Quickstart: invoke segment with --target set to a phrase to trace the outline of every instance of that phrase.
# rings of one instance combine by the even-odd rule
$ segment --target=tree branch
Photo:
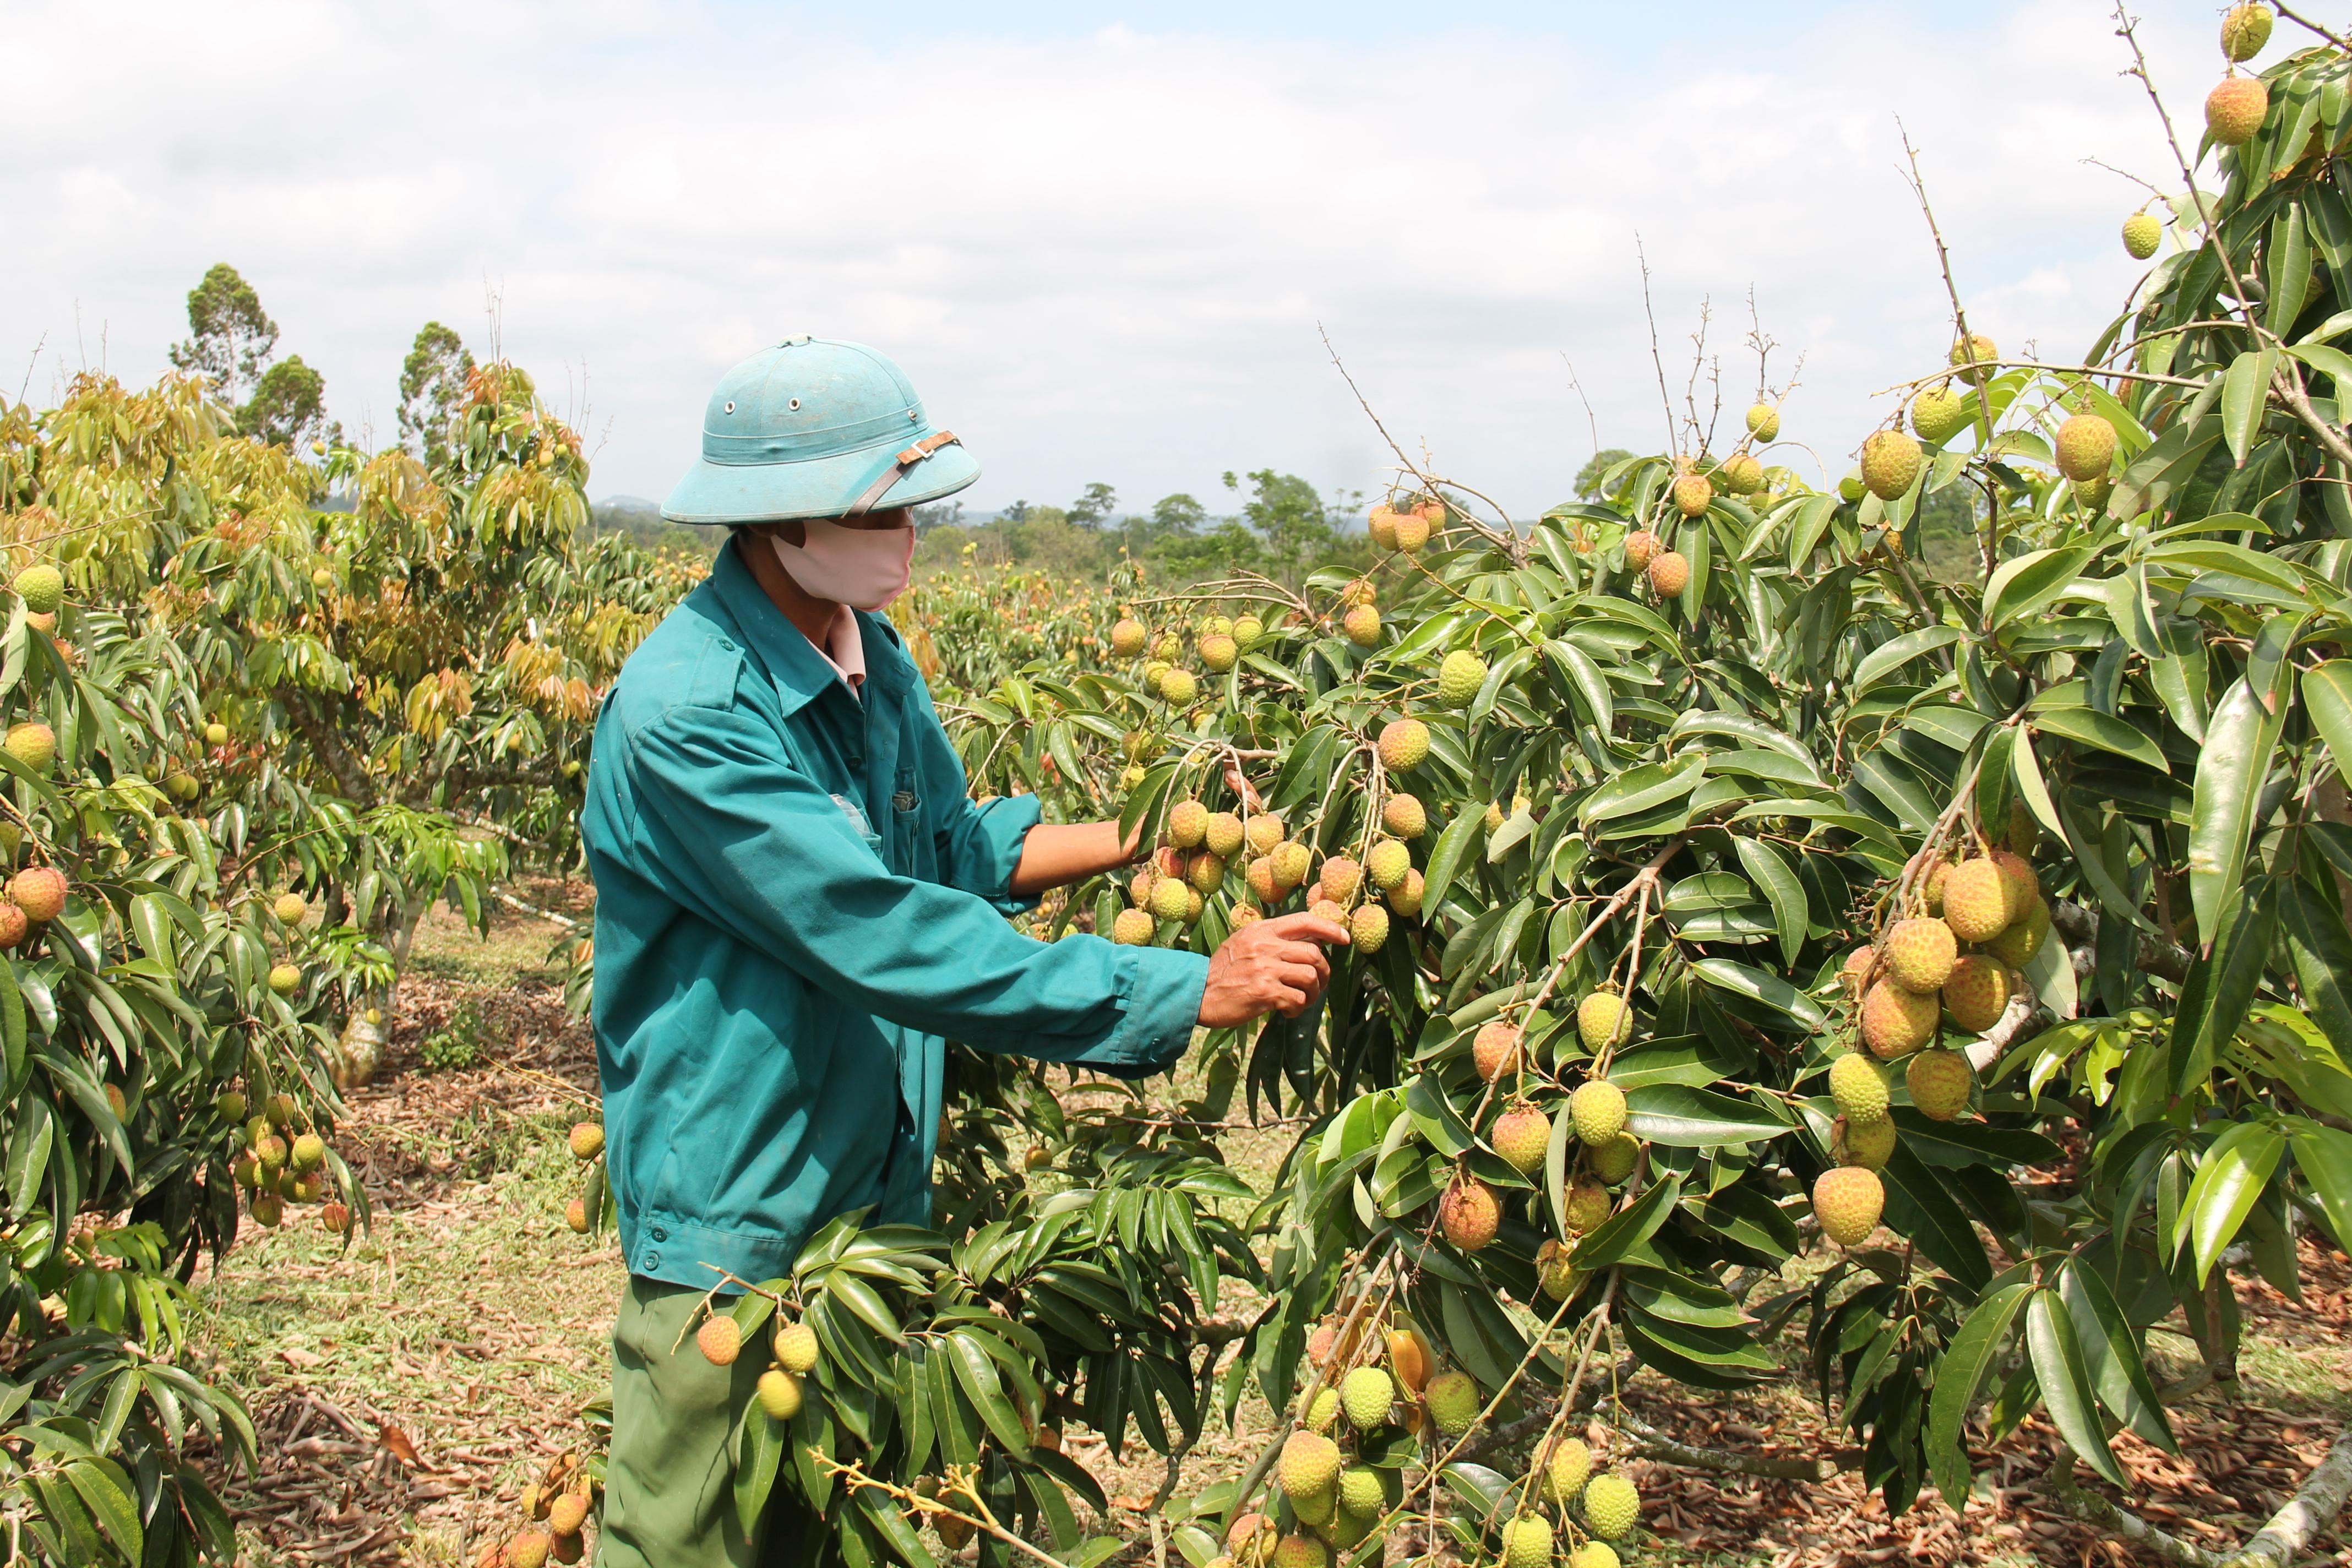
[[[2242,1565],[2263,1563],[2284,1568],[2303,1552],[2314,1537],[2328,1527],[2342,1510],[2352,1491],[2352,1425],[2338,1433],[2329,1450],[2299,1491],[2229,1561]]]
[[[1822,1482],[1845,1471],[1861,1468],[1863,1450],[1847,1448],[1823,1458],[1780,1458],[1708,1448],[1685,1444],[1621,1409],[1614,1423],[1636,1439],[1630,1452],[1691,1468],[1771,1479]]]
[[[2039,1489],[2062,1511],[2084,1523],[2090,1524],[2163,1559],[2192,1568],[2222,1568],[2229,1559],[2164,1532],[2105,1498],[2081,1490],[2072,1475],[2074,1458],[2071,1451],[2062,1453],[2039,1482]]]

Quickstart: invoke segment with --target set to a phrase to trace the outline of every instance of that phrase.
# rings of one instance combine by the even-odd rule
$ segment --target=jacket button
[[[645,1256],[643,1266],[646,1269],[649,1270],[658,1268],[660,1261],[660,1255],[658,1251],[649,1251]]]
[[[667,1240],[667,1229],[656,1226],[650,1232],[651,1237],[656,1242],[662,1242]]]

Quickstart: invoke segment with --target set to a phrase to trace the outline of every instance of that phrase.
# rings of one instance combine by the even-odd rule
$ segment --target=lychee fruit
[[[1197,651],[1202,663],[1210,672],[1221,674],[1233,670],[1239,655],[1239,648],[1234,639],[1228,634],[1213,634],[1200,637]]]
[[[1284,1537],[1276,1545],[1270,1560],[1271,1568],[1328,1568],[1328,1552],[1323,1542],[1308,1535],[1292,1534]]]
[[[34,614],[56,614],[62,603],[64,579],[58,568],[46,562],[25,567],[15,575],[11,585],[23,602],[27,611]]]
[[[288,891],[278,895],[272,902],[272,912],[280,922],[289,926],[300,924],[310,911],[307,901],[299,892]]]
[[[1181,669],[1171,669],[1161,678],[1159,688],[1160,695],[1171,706],[1180,708],[1189,706],[1197,700],[1199,690],[1197,678],[1188,671]]]
[[[41,721],[21,721],[9,726],[0,745],[12,758],[37,776],[47,776],[57,754],[57,737],[50,726]]]
[[[780,1323],[772,1337],[773,1352],[778,1363],[787,1371],[796,1375],[806,1375],[815,1368],[819,1355],[819,1342],[814,1330],[804,1321]]]
[[[1912,426],[1922,441],[1940,446],[1967,426],[1971,417],[1968,401],[1947,385],[1939,384],[1923,391],[1914,400],[1911,410]]]
[[[1349,912],[1346,921],[1350,936],[1350,946],[1356,952],[1367,956],[1376,953],[1384,946],[1390,933],[1390,911],[1376,903],[1367,903]]]
[[[1686,518],[1695,518],[1706,513],[1714,498],[1714,486],[1706,476],[1687,473],[1676,479],[1672,487],[1672,498],[1678,510]]]
[[[2050,931],[2051,914],[2046,901],[2037,895],[2022,919],[2016,921],[1982,946],[1985,952],[2013,968],[2022,968],[2039,952]]]
[[[2258,77],[2231,75],[2216,86],[2207,97],[2205,110],[2209,134],[2217,144],[2235,148],[2250,141],[2260,131],[2268,112],[2269,97],[2266,84]]]
[[[2055,457],[2057,467],[2068,479],[2082,482],[2106,475],[2111,466],[2117,447],[2117,434],[2112,423],[2097,414],[2079,413],[2064,420],[2056,436]]]
[[[1861,466],[1864,481],[1870,491],[1883,500],[1893,500],[1908,492],[1920,470],[1924,455],[1917,440],[1900,430],[1885,429],[1873,433],[1862,445]]]
[[[1585,1272],[1570,1266],[1571,1250],[1557,1238],[1547,1238],[1539,1247],[1535,1261],[1539,1287],[1544,1293],[1555,1300],[1567,1300],[1574,1294],[1585,1277]]]
[[[1517,1068],[1520,1062],[1523,1030],[1507,1020],[1497,1019],[1484,1025],[1474,1037],[1472,1056],[1475,1070],[1482,1080],[1491,1083]]]
[[[575,1158],[583,1162],[594,1159],[605,1148],[605,1132],[600,1122],[583,1121],[573,1125],[567,1136],[567,1147]]]
[[[1883,979],[1874,982],[1864,994],[1860,1010],[1860,1033],[1870,1053],[1883,1060],[1893,1059],[1916,1050],[1935,1036],[1938,1015],[1937,997],[1913,993]]]
[[[1148,909],[1129,909],[1119,912],[1114,921],[1111,937],[1116,944],[1135,946],[1149,945],[1156,933],[1156,921]]]
[[[1897,1129],[1891,1116],[1864,1123],[1851,1123],[1842,1117],[1833,1123],[1831,1153],[1837,1164],[1857,1166],[1874,1171],[1883,1168],[1897,1142]]]
[[[1424,895],[1424,879],[1423,873],[1415,869],[1409,871],[1398,888],[1389,890],[1385,896],[1391,910],[1401,917],[1411,917],[1420,913]]]
[[[2160,220],[2153,215],[2142,210],[2128,216],[2122,226],[2122,238],[2126,251],[2133,258],[2144,260],[2152,257],[2160,246],[2163,229]]]
[[[797,1415],[803,1405],[803,1391],[799,1381],[793,1374],[778,1368],[771,1368],[760,1376],[756,1388],[756,1396],[762,1409],[770,1417],[781,1421],[789,1421]]]
[[[1277,1479],[1285,1494],[1294,1501],[1321,1495],[1335,1487],[1342,1459],[1338,1444],[1328,1437],[1314,1432],[1294,1432],[1286,1439],[1279,1457]]]
[[[1750,405],[1745,416],[1746,427],[1758,441],[1769,443],[1777,439],[1780,426],[1780,410],[1770,405],[1759,402]]]
[[[1244,835],[1241,819],[1232,812],[1221,812],[1211,815],[1204,832],[1204,846],[1210,852],[1230,863],[1244,847]]]
[[[1382,826],[1399,840],[1416,840],[1426,831],[1427,816],[1425,808],[1417,797],[1410,794],[1399,794],[1390,797],[1383,806]]]
[[[1639,1521],[1641,1501],[1639,1492],[1632,1481],[1612,1472],[1592,1478],[1586,1487],[1582,1501],[1582,1512],[1593,1533],[1606,1540],[1621,1540],[1634,1529]]]
[[[1439,1213],[1442,1229],[1450,1243],[1463,1251],[1477,1251],[1493,1243],[1499,1226],[1502,1209],[1499,1196],[1492,1187],[1478,1178],[1465,1174],[1457,1176],[1440,1199]]]
[[[1184,879],[1178,878],[1161,878],[1155,881],[1150,893],[1150,909],[1151,914],[1163,921],[1181,921],[1188,912],[1192,889]]]
[[[2224,16],[2220,36],[2221,47],[2227,58],[2233,63],[2243,63],[2260,53],[2271,37],[2274,17],[2269,5],[2258,3],[2243,3],[2233,5]]]
[[[1859,1166],[1839,1166],[1824,1172],[1816,1181],[1812,1194],[1813,1208],[1824,1236],[1844,1247],[1858,1246],[1876,1226],[1885,1205],[1885,1188],[1874,1171]]]
[[[1638,572],[1645,570],[1651,562],[1664,548],[1661,537],[1654,531],[1644,529],[1628,534],[1623,541],[1623,554],[1628,570]]]
[[[1202,893],[1213,892],[1223,886],[1227,868],[1223,858],[1211,851],[1202,848],[1190,859],[1187,866],[1186,880],[1191,887]]]
[[[1307,1429],[1318,1434],[1328,1434],[1335,1426],[1341,1412],[1340,1395],[1337,1388],[1327,1386],[1318,1390],[1309,1403],[1303,1421]]]
[[[1261,812],[1251,816],[1244,825],[1244,838],[1251,851],[1257,855],[1268,855],[1283,842],[1285,835],[1284,824],[1279,816],[1272,813]]]
[[[1381,731],[1377,744],[1382,764],[1390,772],[1402,773],[1418,766],[1429,755],[1430,735],[1427,724],[1418,719],[1400,718],[1386,724]]]
[[[1991,372],[1998,359],[1999,351],[1993,340],[1983,334],[1972,333],[1951,349],[1948,363],[1958,370],[1962,380],[1972,385],[1980,384]]]
[[[1328,858],[1321,868],[1319,884],[1323,898],[1344,907],[1351,903],[1360,889],[1361,880],[1361,868],[1352,858],[1342,855]]]
[[[62,872],[52,867],[32,867],[16,873],[6,884],[6,897],[32,921],[38,923],[55,919],[62,910],[67,899],[68,880]]]
[[[1607,1542],[1591,1540],[1571,1551],[1566,1560],[1567,1568],[1622,1568],[1620,1556]]]
[[[717,1366],[730,1366],[740,1352],[740,1334],[739,1325],[730,1315],[720,1313],[708,1318],[697,1331],[697,1345],[709,1362]]]
[[[1913,1106],[1924,1115],[1941,1122],[1956,1119],[1968,1107],[1973,1084],[1974,1074],[1965,1053],[1946,1049],[1919,1052],[1909,1060],[1906,1071],[1906,1085]]]
[[[1887,931],[1881,952],[1886,976],[1904,989],[1925,994],[1939,991],[1958,957],[1958,944],[1952,929],[1941,920],[1914,918],[1897,921]]]
[[[1630,1037],[1633,1022],[1631,1008],[1621,995],[1612,992],[1597,991],[1587,995],[1580,1002],[1577,1013],[1580,1037],[1588,1052],[1597,1054],[1608,1046],[1622,1044]]]
[[[1874,1122],[1885,1118],[1891,1096],[1885,1070],[1867,1053],[1848,1051],[1834,1060],[1828,1076],[1831,1092],[1841,1114],[1853,1123]]]
[[[1274,881],[1278,889],[1286,893],[1297,888],[1304,882],[1312,864],[1312,854],[1307,845],[1294,841],[1286,841],[1276,846],[1271,855]]]
[[[1596,1228],[1609,1218],[1614,1208],[1614,1203],[1604,1186],[1595,1181],[1585,1179],[1574,1183],[1566,1194],[1563,1205],[1563,1215],[1566,1227],[1572,1235],[1582,1236]]]
[[[1360,1366],[1350,1371],[1341,1382],[1340,1392],[1343,1408],[1351,1425],[1360,1431],[1369,1431],[1386,1423],[1396,1396],[1395,1384],[1388,1373],[1377,1367]]]
[[[1570,1097],[1570,1110],[1577,1135],[1585,1145],[1596,1148],[1612,1141],[1623,1131],[1628,1112],[1624,1092],[1607,1079],[1591,1079],[1580,1085]]]
[[[1365,869],[1373,886],[1384,891],[1401,884],[1406,872],[1412,868],[1410,851],[1405,844],[1396,839],[1383,839],[1374,844],[1367,854]]]
[[[1168,841],[1180,849],[1190,850],[1199,847],[1204,840],[1210,814],[1205,806],[1198,800],[1187,799],[1178,803],[1171,809],[1167,821]]]
[[[1671,599],[1682,594],[1689,583],[1691,574],[1688,559],[1679,552],[1668,551],[1658,555],[1648,563],[1647,574],[1652,589],[1662,599]]]
[[[1596,1179],[1608,1185],[1614,1185],[1625,1180],[1632,1173],[1638,1162],[1642,1147],[1640,1142],[1630,1134],[1621,1132],[1618,1136],[1591,1149],[1587,1156],[1587,1165]]]
[[[2011,922],[2010,889],[2000,865],[1990,858],[1975,858],[1956,865],[1945,879],[1942,919],[1960,941],[1983,943],[2000,933]]]
[[[1549,1568],[1554,1549],[1554,1531],[1549,1520],[1538,1513],[1526,1513],[1510,1519],[1502,1526],[1503,1568]]]
[[[1534,1105],[1522,1103],[1507,1110],[1496,1121],[1489,1140],[1496,1153],[1524,1175],[1542,1168],[1547,1159],[1552,1131],[1549,1118]]]
[[[1943,1005],[1955,1027],[1966,1033],[1981,1034],[1998,1023],[2008,1005],[2012,991],[2009,969],[1998,960],[1983,954],[1971,953],[1959,960],[1942,991]]]
[[[1110,636],[1112,651],[1116,657],[1129,658],[1140,656],[1148,644],[1148,632],[1142,624],[1131,618],[1122,618],[1114,624]]]
[[[1384,501],[1371,508],[1367,518],[1367,534],[1377,546],[1386,551],[1397,548],[1397,512]]]
[[[1423,1395],[1426,1405],[1440,1432],[1454,1436],[1467,1430],[1479,1415],[1484,1402],[1478,1386],[1468,1373],[1457,1370],[1442,1373],[1431,1380]]]
[[[1564,1436],[1556,1443],[1545,1468],[1540,1485],[1541,1495],[1547,1502],[1565,1506],[1578,1500],[1591,1477],[1593,1462],[1591,1448],[1581,1439]]]
[[[2024,858],[2006,848],[1995,848],[1990,858],[2000,872],[2003,883],[2007,923],[2012,923],[2025,917],[2040,896],[2038,875]]]
[[[1753,457],[1743,453],[1735,456],[1725,462],[1717,476],[1724,491],[1733,496],[1745,497],[1756,493],[1763,486],[1763,470],[1760,462]]]
[[[1436,699],[1442,706],[1455,709],[1467,707],[1487,679],[1487,665],[1479,656],[1466,650],[1457,649],[1448,653],[1441,662],[1437,681]]]
[[[1381,615],[1376,606],[1362,605],[1349,610],[1342,619],[1342,630],[1349,641],[1359,647],[1369,648],[1380,642],[1382,623]]]

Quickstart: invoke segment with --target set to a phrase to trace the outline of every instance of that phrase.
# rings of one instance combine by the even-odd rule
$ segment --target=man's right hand
[[[1198,1016],[1202,1027],[1230,1027],[1249,1022],[1272,1010],[1294,1018],[1319,994],[1328,981],[1329,966],[1323,948],[1350,941],[1346,928],[1311,914],[1299,913],[1259,921],[1233,934],[1212,953],[1208,981]]]

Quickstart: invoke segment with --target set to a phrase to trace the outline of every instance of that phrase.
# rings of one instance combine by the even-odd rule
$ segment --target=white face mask
[[[795,547],[773,533],[768,536],[781,565],[801,588],[814,596],[869,611],[880,610],[904,592],[908,584],[916,532],[911,525],[881,529],[854,529],[828,520],[805,521],[805,546]]]

